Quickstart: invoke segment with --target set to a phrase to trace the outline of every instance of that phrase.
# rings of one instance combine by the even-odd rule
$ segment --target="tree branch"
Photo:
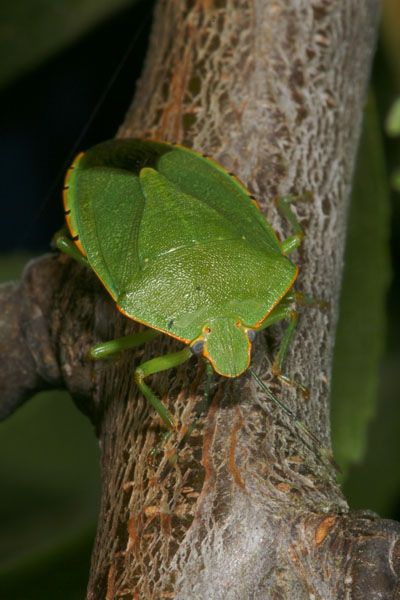
[[[103,495],[87,598],[273,598],[356,598],[391,597],[397,578],[399,525],[370,514],[349,514],[331,466],[288,419],[267,400],[245,373],[234,381],[215,376],[210,410],[179,456],[179,461],[162,485],[156,481],[168,459],[163,447],[151,464],[148,454],[163,435],[158,418],[135,389],[133,367],[146,359],[180,349],[180,343],[164,336],[136,352],[126,352],[115,365],[103,367],[94,380],[86,354],[92,344],[137,330],[137,326],[120,315],[94,275],[65,257],[46,257],[30,266],[19,286],[7,287],[15,347],[9,373],[18,368],[19,352],[28,353],[26,382],[8,388],[7,413],[37,387],[64,383],[95,422],[102,450]],[[276,393],[323,442],[329,445],[329,382],[343,260],[348,200],[361,123],[363,105],[375,40],[379,5],[376,0],[320,0],[315,2],[252,0],[183,0],[158,3],[146,66],[133,103],[118,136],[150,137],[178,142],[212,156],[249,186],[281,240],[290,233],[271,200],[278,195],[312,193],[312,200],[300,200],[295,208],[307,236],[295,259],[301,270],[295,287],[307,295],[328,300],[329,310],[302,309],[296,334],[285,363],[285,371],[310,389],[306,400],[293,388],[284,388],[271,378],[271,363],[283,329],[277,325],[269,335],[260,334],[253,350],[252,364]],[[152,377],[151,387],[173,411],[181,432],[171,439],[171,453],[192,418],[201,397],[204,384],[202,367],[192,358],[186,366]],[[18,344],[23,323],[35,332]],[[43,276],[48,281],[44,288],[33,284]],[[26,310],[33,297],[34,312]],[[157,235],[164,235],[161,222]]]

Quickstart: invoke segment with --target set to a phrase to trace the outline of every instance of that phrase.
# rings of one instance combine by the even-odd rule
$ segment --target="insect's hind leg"
[[[89,262],[78,249],[73,241],[67,234],[66,228],[63,228],[54,235],[53,239],[53,243],[60,251],[69,256],[78,262],[85,265],[85,266],[89,266]]]
[[[122,351],[132,349],[153,340],[161,334],[161,331],[149,328],[143,332],[132,334],[119,338],[98,344],[92,347],[89,352],[89,357],[93,360],[100,360],[109,358],[111,356],[118,354]]]
[[[149,328],[143,332],[132,334],[97,344],[90,349],[87,356],[92,360],[106,360],[111,365],[118,361],[122,352],[125,350],[129,350],[151,341],[160,335],[162,332]]]

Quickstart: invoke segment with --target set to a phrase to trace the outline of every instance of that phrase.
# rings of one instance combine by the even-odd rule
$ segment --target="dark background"
[[[66,170],[76,154],[100,141],[114,137],[132,100],[136,79],[139,75],[146,50],[152,15],[152,1],[141,2],[108,20],[81,40],[41,66],[21,77],[0,94],[0,152],[2,219],[7,225],[3,228],[0,243],[0,252],[23,249],[35,252],[48,250],[53,233],[63,224],[62,205],[60,201],[63,179]],[[97,104],[105,92],[105,98],[96,112]]]

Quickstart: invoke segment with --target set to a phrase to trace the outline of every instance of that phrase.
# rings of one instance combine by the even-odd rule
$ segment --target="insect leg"
[[[149,360],[137,367],[135,371],[135,377],[137,385],[143,394],[157,412],[167,428],[168,429],[175,429],[175,424],[174,419],[170,412],[144,382],[144,378],[152,374],[178,366],[183,363],[191,357],[192,353],[190,347],[185,347],[184,350]]]
[[[259,328],[260,331],[277,322],[285,319],[289,319],[289,324],[285,333],[274,361],[272,369],[274,374],[282,381],[299,389],[306,395],[308,394],[307,388],[286,375],[282,373],[282,366],[288,347],[296,326],[298,318],[298,314],[295,308],[296,304],[303,304],[309,306],[318,307],[322,309],[327,308],[327,302],[322,300],[317,300],[306,296],[300,292],[289,292],[275,308],[268,315]]]
[[[161,332],[155,329],[148,328],[144,332],[133,334],[98,344],[92,347],[89,352],[89,358],[96,360],[108,358],[108,357],[118,353],[123,350],[131,349],[150,341],[159,336]]]
[[[309,198],[311,194],[305,194],[299,197],[293,196],[283,196],[276,199],[277,206],[281,213],[285,216],[292,226],[295,232],[294,234],[281,242],[281,247],[284,254],[287,254],[299,246],[303,238],[304,234],[302,228],[290,206],[291,202],[298,200],[300,198]]]
[[[54,235],[53,241],[56,247],[62,252],[66,254],[75,260],[85,265],[86,266],[90,266],[87,260],[78,249],[74,243],[71,238],[66,235],[63,229]]]
[[[174,454],[171,458],[159,477],[158,482],[161,483],[165,479],[171,468],[177,461],[180,452],[196,426],[201,415],[207,407],[211,380],[214,370],[211,364],[206,360],[206,371],[207,377],[206,384],[202,400],[191,423],[179,443]]]
[[[289,377],[282,373],[282,365],[291,339],[298,320],[298,314],[294,307],[296,299],[294,294],[289,294],[274,308],[261,325],[259,329],[264,329],[275,323],[284,319],[289,319],[289,324],[286,330],[273,364],[272,371],[280,380],[290,385],[294,385],[299,388],[305,393],[307,392],[306,388],[300,384],[294,381]]]

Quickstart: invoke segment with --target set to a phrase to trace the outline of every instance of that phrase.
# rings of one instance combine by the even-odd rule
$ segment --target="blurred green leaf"
[[[394,189],[399,192],[400,192],[400,168],[396,169],[395,169],[391,175],[391,184],[393,188]]]
[[[92,543],[100,500],[99,451],[92,425],[76,408],[66,392],[53,391],[40,394],[31,399],[11,417],[0,423],[0,478],[1,484],[0,507],[0,600],[68,599],[83,598],[86,589]],[[27,260],[26,254],[0,258],[0,280],[16,279]]]
[[[58,547],[53,548],[49,551],[37,554],[29,560],[2,572],[0,578],[0,596],[2,600],[83,600],[86,591],[90,564],[90,558],[94,535],[94,527],[83,531],[77,536],[64,542]]]
[[[2,490],[0,500],[0,569],[19,560],[24,560],[34,552],[41,551],[59,543],[66,536],[77,535],[80,530],[95,522],[97,516],[100,493],[97,441],[87,418],[80,414],[66,393],[58,392],[47,392],[34,397],[11,417],[0,424],[0,477]]]
[[[364,124],[355,176],[354,189],[351,203],[340,310],[333,367],[331,416],[333,445],[335,457],[347,475],[350,464],[359,462],[365,454],[367,442],[367,428],[375,414],[377,397],[379,366],[383,352],[386,323],[385,312],[386,296],[391,277],[389,251],[389,198],[381,135],[374,100],[370,94],[366,107]]]
[[[387,135],[392,136],[400,136],[400,97],[398,97],[393,103],[390,109],[386,118],[385,124],[385,128]]]
[[[385,361],[381,369],[381,382],[379,393],[376,417],[370,425],[368,436],[368,448],[363,461],[350,469],[349,476],[344,485],[344,491],[352,508],[359,509],[369,508],[384,517],[398,517],[398,505],[400,485],[400,473],[398,466],[400,459],[400,438],[399,434],[400,412],[398,393],[398,384],[399,362],[400,356],[396,354],[392,356],[386,356]]]
[[[17,252],[6,255],[0,255],[0,283],[14,280],[19,278],[25,265],[33,256],[27,252]]]
[[[22,3],[3,0],[0,7],[0,87],[4,87],[24,71],[34,67],[94,27],[107,17],[124,7],[133,4],[136,0],[69,0],[30,0]]]

